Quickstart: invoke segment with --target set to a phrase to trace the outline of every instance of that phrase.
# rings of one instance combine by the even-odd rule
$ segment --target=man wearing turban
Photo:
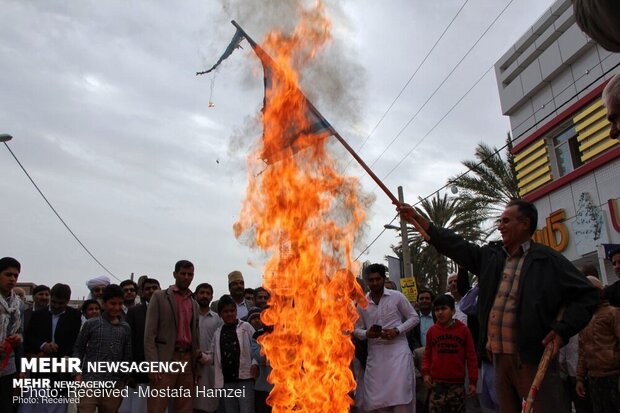
[[[102,275],[89,280],[86,282],[87,288],[91,291],[87,299],[96,299],[101,305],[102,303],[103,290],[106,286],[110,285],[111,281],[109,277]]]

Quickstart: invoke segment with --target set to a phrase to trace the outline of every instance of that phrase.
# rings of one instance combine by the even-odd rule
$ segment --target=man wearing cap
[[[198,305],[192,298],[192,293],[189,288],[194,276],[194,266],[190,261],[180,260],[175,265],[173,275],[175,279],[175,284],[166,289],[154,292],[149,303],[146,316],[146,324],[144,336],[144,350],[146,362],[169,362],[173,361],[187,363],[185,369],[180,373],[150,373],[150,388],[157,390],[163,397],[149,397],[147,403],[148,413],[164,413],[168,407],[170,389],[186,389],[193,388],[199,378],[200,374],[197,369],[196,362],[200,352],[198,330]],[[192,398],[184,397],[172,398],[173,404],[172,413],[192,413]]]
[[[90,292],[88,299],[96,299],[102,306],[103,289],[111,283],[110,278],[104,275],[88,280],[86,284]]]
[[[252,302],[245,299],[245,288],[243,275],[240,271],[236,270],[228,274],[228,281],[229,293],[237,305],[237,318],[244,321],[247,316],[249,309],[253,307]],[[214,301],[211,305],[211,310],[217,312],[217,307],[218,301]]]

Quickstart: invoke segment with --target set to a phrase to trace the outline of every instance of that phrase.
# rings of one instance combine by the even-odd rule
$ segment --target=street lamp
[[[401,228],[394,225],[389,224],[385,224],[384,227],[386,229],[388,229],[400,231]]]
[[[0,141],[1,143],[5,143],[11,140],[12,140],[13,137],[11,135],[7,134],[0,134]]]

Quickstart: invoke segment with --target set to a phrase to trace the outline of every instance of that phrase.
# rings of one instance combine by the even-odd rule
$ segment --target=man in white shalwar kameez
[[[359,339],[368,340],[368,355],[364,381],[364,402],[366,411],[381,413],[415,413],[415,382],[413,358],[406,339],[406,333],[412,329],[420,322],[414,309],[404,295],[398,291],[385,289],[386,269],[382,264],[372,264],[367,271],[367,281],[370,291],[367,295],[369,304],[366,309],[358,307],[359,319],[354,333]]]

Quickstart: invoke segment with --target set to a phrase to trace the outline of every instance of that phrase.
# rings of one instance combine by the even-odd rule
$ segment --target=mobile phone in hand
[[[374,333],[381,333],[382,331],[382,326],[375,324],[370,327],[370,331]]]

